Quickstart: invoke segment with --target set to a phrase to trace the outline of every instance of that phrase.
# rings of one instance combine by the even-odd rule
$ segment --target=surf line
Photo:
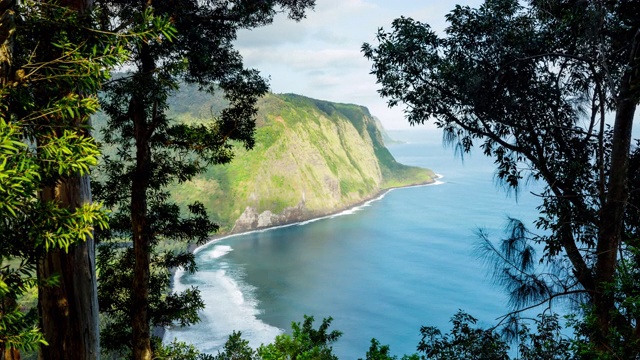
[[[338,212],[302,221],[286,224],[267,227],[223,236],[214,238],[207,242],[195,248],[192,252],[195,254],[217,242],[231,238],[255,233],[259,233],[295,226],[303,226],[318,221],[347,215],[351,215],[367,207],[372,203],[381,200],[390,192],[395,190],[440,185],[445,183],[439,180],[445,176],[439,174],[435,174],[435,180],[431,182],[427,183],[404,186],[394,187],[383,190],[376,196],[363,202],[354,205],[346,209],[338,211]]]
[[[377,201],[381,200],[391,191],[399,189],[420,187],[427,186],[432,186],[444,184],[445,183],[439,180],[445,176],[439,174],[435,174],[435,178],[433,182],[406,186],[394,187],[383,190],[378,194],[362,203],[356,204],[347,209],[341,210],[335,213],[311,219],[293,223],[269,227],[231,234],[218,237],[213,237],[206,243],[191,250],[193,254],[197,253],[216,243],[226,239],[249,234],[269,231],[292,226],[302,226],[320,220],[333,218],[339,216],[351,215]],[[186,286],[179,281],[186,272],[182,267],[173,269],[173,273],[171,279],[171,286],[172,291],[176,291],[176,287]],[[164,340],[165,336],[165,328],[161,326],[158,330],[158,336]],[[224,253],[216,258],[217,260],[233,249],[225,249]]]

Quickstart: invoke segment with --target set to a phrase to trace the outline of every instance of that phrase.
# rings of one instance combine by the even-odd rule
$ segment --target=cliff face
[[[334,212],[367,199],[386,188],[428,182],[433,180],[433,173],[429,170],[405,166],[396,162],[385,147],[378,123],[365,107],[316,100],[296,95],[276,95],[270,94],[261,100],[256,135],[256,147],[249,152],[239,148],[231,164],[211,167],[208,171],[190,182],[175,187],[172,192],[179,203],[185,203],[197,200],[203,202],[220,225],[223,232],[236,232],[300,221]],[[181,114],[184,121],[197,121],[198,113]]]

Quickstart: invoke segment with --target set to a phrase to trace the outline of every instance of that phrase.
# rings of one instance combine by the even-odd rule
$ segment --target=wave
[[[231,246],[225,245],[216,245],[214,248],[205,255],[204,255],[200,257],[204,260],[214,260],[224,256],[233,250]]]
[[[183,291],[189,287],[195,286],[199,289],[202,298],[206,300],[206,308],[200,312],[201,322],[192,326],[187,333],[178,328],[167,328],[164,338],[165,342],[175,339],[192,344],[205,353],[213,354],[221,350],[229,335],[234,331],[240,331],[254,349],[262,344],[271,343],[275,337],[283,332],[283,330],[265,323],[257,318],[261,313],[258,302],[255,297],[255,288],[243,282],[242,268],[236,264],[230,267],[223,257],[234,250],[230,245],[216,244],[222,240],[253,233],[265,232],[292,226],[303,226],[317,221],[355,214],[374,203],[384,198],[389,192],[406,187],[387,189],[377,196],[358,205],[337,213],[299,222],[234,234],[213,239],[207,243],[198,247],[193,251],[206,266],[200,266],[200,270],[194,274],[186,274],[184,270],[177,269],[174,276],[173,289],[177,292]],[[437,180],[430,184],[421,184],[407,187],[417,187],[440,185],[442,181]],[[437,179],[443,178],[437,174]]]
[[[242,268],[234,265],[232,271],[223,257],[233,250],[230,245],[215,245],[198,256],[203,260],[209,260],[206,267],[201,267],[199,271],[185,277],[185,271],[177,270],[174,279],[174,291],[178,292],[183,291],[192,286],[198,287],[202,298],[206,300],[206,306],[200,313],[200,322],[191,326],[188,330],[176,327],[168,328],[165,333],[164,340],[169,341],[176,339],[193,345],[204,353],[215,354],[221,350],[229,335],[234,331],[240,331],[244,339],[248,340],[251,346],[255,348],[262,344],[271,343],[275,337],[283,332],[280,328],[269,325],[257,318],[260,314],[259,304],[255,297],[255,288],[247,284],[243,280]]]

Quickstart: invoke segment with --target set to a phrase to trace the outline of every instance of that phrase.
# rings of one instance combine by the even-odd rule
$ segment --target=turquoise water
[[[302,321],[304,314],[315,316],[317,325],[323,317],[333,316],[333,328],[345,333],[333,348],[341,359],[363,359],[372,337],[390,346],[393,354],[413,353],[420,339],[419,327],[431,324],[448,330],[450,317],[459,309],[463,309],[487,325],[506,312],[506,299],[500,289],[492,285],[483,262],[474,255],[475,230],[481,227],[498,239],[507,216],[518,217],[530,224],[536,217],[535,207],[540,201],[526,189],[519,194],[517,203],[514,196],[507,196],[494,181],[492,162],[479,153],[466,156],[463,163],[450,148],[443,148],[440,132],[419,130],[389,132],[393,138],[408,142],[389,146],[396,159],[402,163],[430,168],[443,176],[437,185],[397,189],[361,207],[330,217],[297,225],[231,237],[201,247],[196,254],[200,271],[192,276],[177,272],[175,280],[176,291],[194,285],[199,288],[207,305],[200,323],[188,328],[168,330],[164,340],[176,338],[193,344],[202,351],[215,354],[233,330],[240,330],[253,346],[271,342],[277,334],[289,330],[291,321]]]

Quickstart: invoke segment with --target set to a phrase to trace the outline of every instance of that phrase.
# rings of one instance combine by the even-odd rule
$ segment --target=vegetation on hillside
[[[537,318],[535,328],[522,326],[514,336],[517,340],[512,343],[494,329],[486,329],[476,326],[477,320],[464,312],[460,311],[451,318],[452,328],[447,334],[434,327],[424,326],[420,329],[421,338],[416,347],[417,352],[400,357],[393,355],[389,345],[383,345],[375,338],[371,339],[371,344],[365,355],[365,360],[506,360],[513,358],[523,360],[574,360],[583,359],[580,354],[581,340],[582,335],[577,327],[577,337],[571,340],[565,336],[557,316],[544,314]],[[190,355],[181,360],[264,360],[279,359],[334,360],[338,359],[331,345],[338,341],[342,333],[336,330],[329,331],[332,319],[323,319],[322,323],[317,329],[313,328],[314,317],[304,316],[304,323],[293,322],[291,334],[282,334],[277,336],[272,343],[260,345],[257,349],[251,348],[240,332],[233,332],[221,350],[216,355],[200,353],[192,346]]]
[[[357,105],[333,103],[292,94],[267,94],[258,103],[257,127],[254,148],[249,151],[238,149],[231,164],[211,166],[205,172],[186,183],[173,186],[170,193],[178,203],[185,204],[199,199],[210,211],[210,217],[221,226],[222,231],[230,231],[247,207],[252,207],[258,214],[268,211],[274,214],[280,214],[288,208],[302,207],[306,218],[336,211],[366,199],[387,188],[428,182],[435,177],[430,170],[407,166],[397,162],[384,145],[379,126],[366,108]],[[206,98],[192,87],[171,101],[171,111],[177,119],[196,122],[207,114],[215,113],[221,101],[215,98]],[[199,105],[183,113],[177,112],[181,107],[172,105],[186,98]]]

